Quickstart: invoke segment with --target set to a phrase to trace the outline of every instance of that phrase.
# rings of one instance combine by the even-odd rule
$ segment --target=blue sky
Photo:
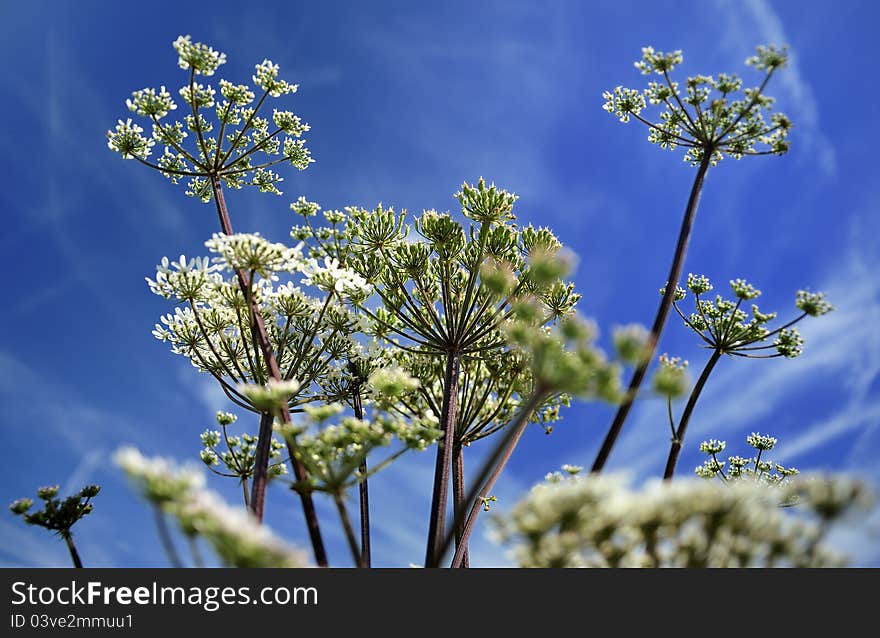
[[[845,470],[880,479],[880,279],[880,188],[873,151],[879,137],[871,103],[877,96],[866,61],[873,59],[877,3],[732,0],[628,2],[332,3],[173,3],[160,0],[147,5],[90,1],[3,3],[0,8],[2,226],[0,244],[6,263],[6,309],[0,317],[0,433],[6,460],[0,502],[31,494],[39,484],[57,483],[71,491],[90,481],[105,486],[93,515],[80,525],[78,538],[85,563],[96,566],[165,564],[147,509],[133,495],[108,459],[120,444],[134,444],[147,453],[195,459],[200,433],[226,403],[211,383],[153,339],[149,330],[166,307],[142,282],[162,255],[203,254],[203,241],[215,230],[216,214],[158,176],[108,151],[104,134],[126,111],[124,100],[134,88],[183,83],[170,42],[181,33],[228,53],[220,76],[243,82],[265,56],[280,64],[283,77],[301,85],[289,106],[312,126],[308,141],[316,162],[305,172],[284,171],[284,197],[236,192],[228,199],[237,228],[284,241],[293,219],[286,206],[301,194],[328,207],[384,204],[411,210],[456,208],[451,195],[463,181],[485,177],[518,194],[519,219],[552,226],[581,258],[575,280],[584,297],[579,309],[603,327],[652,319],[694,169],[646,141],[643,127],[621,124],[602,110],[601,91],[619,84],[640,87],[644,80],[631,66],[644,45],[684,50],[683,74],[735,71],[754,78],[742,63],[758,43],[788,43],[794,60],[768,90],[795,123],[789,156],[724,161],[707,180],[685,271],[704,272],[718,283],[743,276],[764,290],[762,307],[793,310],[794,292],[801,287],[825,290],[839,310],[803,326],[806,350],[798,360],[722,360],[695,413],[680,467],[689,469],[700,461],[693,445],[702,438],[726,438],[735,449],[753,429],[780,437],[777,459],[805,470]],[[408,456],[373,481],[376,563],[406,565],[422,558],[433,454]],[[502,507],[561,463],[590,464],[612,415],[608,406],[575,405],[550,437],[529,431],[496,491]],[[634,410],[609,466],[645,477],[661,473],[669,437],[660,401],[645,399]],[[63,543],[6,515],[0,517],[0,565],[66,565]],[[296,543],[306,540],[294,500],[278,486],[270,492],[268,522]],[[880,565],[877,525],[846,529],[836,539],[863,565]],[[660,348],[700,365],[706,356],[683,327],[671,320]],[[504,553],[487,541],[483,524],[475,536],[475,564],[504,564]],[[333,561],[340,565],[348,558],[329,508],[322,509]],[[235,500],[236,487],[218,481],[211,486]]]

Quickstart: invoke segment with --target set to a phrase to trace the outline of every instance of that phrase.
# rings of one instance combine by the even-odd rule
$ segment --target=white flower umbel
[[[273,243],[264,238],[258,233],[241,233],[230,235],[214,233],[211,239],[205,242],[205,246],[212,252],[218,255],[214,262],[230,270],[241,269],[256,272],[266,277],[278,272],[294,272],[303,266],[301,255],[301,244],[294,247],[289,247],[281,243]]]
[[[214,492],[199,490],[192,493],[173,511],[184,530],[202,536],[213,548],[225,565],[236,567],[307,567],[307,560],[301,552],[290,547],[282,541],[267,527],[261,524],[246,510],[228,505]]]
[[[222,277],[218,272],[222,267],[218,265],[212,265],[207,257],[199,257],[189,260],[181,254],[178,261],[169,261],[168,257],[163,257],[161,262],[157,267],[156,279],[145,278],[151,292],[167,299],[174,298],[184,301],[205,301],[210,294],[210,288],[222,281]]]
[[[325,257],[322,264],[316,259],[311,259],[305,262],[301,269],[304,275],[303,284],[309,286],[314,286],[325,291],[330,291],[358,301],[365,299],[372,291],[372,286],[362,277],[352,270],[340,266],[339,261],[334,258]]]
[[[240,384],[237,389],[242,394],[247,397],[256,408],[270,412],[274,412],[299,390],[302,384],[295,380],[278,381],[271,378],[265,385],[249,384]]]
[[[124,160],[136,158],[144,159],[149,156],[155,141],[142,135],[144,129],[131,121],[130,117],[126,121],[118,120],[115,130],[107,132],[108,148],[121,154]]]
[[[211,545],[225,565],[233,567],[302,567],[307,565],[303,555],[283,542],[245,510],[230,507],[214,493],[204,489],[204,475],[195,467],[178,465],[169,459],[145,457],[134,447],[126,447],[117,451],[114,458],[140,493],[152,503],[177,520],[184,534],[201,536]]]
[[[196,82],[196,76],[212,76],[226,60],[226,56],[207,45],[194,42],[187,34],[172,43],[178,54],[178,64],[189,76],[178,92],[186,107],[178,120],[165,119],[177,106],[165,86],[158,88],[148,87],[134,91],[126,102],[127,108],[150,123],[154,129],[150,139],[142,135],[142,129],[130,121],[120,122],[115,131],[108,131],[109,147],[127,159],[134,159],[158,171],[175,184],[185,177],[186,194],[207,203],[215,197],[215,187],[225,186],[234,190],[253,185],[262,192],[282,194],[278,187],[284,178],[269,168],[285,162],[303,171],[313,160],[302,136],[310,127],[289,110],[273,109],[272,117],[260,117],[259,112],[268,97],[275,98],[296,92],[297,86],[279,78],[279,66],[266,59],[257,65],[253,80],[263,92],[253,107],[256,92],[247,84],[236,84],[224,79],[219,79],[219,94],[212,84]],[[164,147],[156,163],[147,160],[151,146],[156,143]]]
[[[779,566],[815,567],[841,564],[842,559],[822,543],[829,524],[865,502],[865,488],[860,482],[838,476],[795,481],[777,490],[766,490],[751,482],[732,485],[689,479],[672,483],[656,481],[634,490],[619,478],[601,475],[576,476],[566,479],[555,473],[548,482],[537,486],[498,524],[501,539],[512,544],[518,563],[525,567],[714,567]],[[779,504],[790,503],[793,497],[799,498],[797,507],[782,508]]]
[[[204,486],[205,481],[203,473],[195,466],[190,465],[180,466],[167,459],[159,457],[145,457],[134,447],[123,447],[114,454],[114,461],[120,467],[142,496],[154,504],[163,507],[175,502],[190,491],[200,489]]]

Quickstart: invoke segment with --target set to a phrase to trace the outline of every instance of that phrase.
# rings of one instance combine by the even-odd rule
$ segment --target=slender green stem
[[[250,510],[250,494],[249,489],[248,482],[247,478],[242,476],[240,482],[242,487],[243,495],[244,502],[246,509]]]
[[[360,542],[361,565],[366,568],[371,567],[370,508],[369,510],[368,467],[366,455],[360,464],[359,469],[362,479],[359,486]],[[354,385],[353,392],[353,409],[355,418],[363,421],[364,415],[359,383]]]
[[[716,349],[708,360],[699,377],[689,397],[681,417],[679,424],[672,441],[664,474],[664,480],[671,480],[673,476],[691,415],[702,391],[712,371],[723,353],[720,349]]]
[[[203,160],[203,166],[210,166],[210,158],[201,128],[199,117],[198,108],[196,104],[194,85],[195,68],[192,68],[190,75],[189,88],[190,92],[191,106],[194,126],[197,134],[198,144]]]
[[[270,413],[261,413],[257,445],[255,452],[250,501],[252,510],[257,517],[262,520],[264,510],[265,496],[269,478],[268,470],[274,419],[274,415]]]
[[[133,156],[135,160],[148,167],[163,173],[183,176],[206,177],[210,174],[206,172],[197,172],[180,170],[169,168],[164,168],[156,164],[150,162],[138,156]]]
[[[592,467],[592,472],[597,473],[603,469],[609,457],[640,388],[655,351],[667,319],[681,275],[705,177],[710,165],[713,148],[704,148],[704,153],[695,177],[685,211],[675,251],[666,284],[666,289],[657,312],[646,347],[647,354],[642,364],[637,367],[630,382],[624,401],[619,407]]]
[[[73,541],[72,534],[68,531],[62,534],[68,549],[75,568],[83,568],[83,565],[77,549]]]
[[[154,506],[154,518],[159,536],[164,550],[173,568],[179,568],[183,566],[182,562],[176,549],[166,522],[164,513],[159,506]]]
[[[717,458],[717,454],[712,452],[712,458],[714,462],[716,467],[718,468],[717,473],[724,482],[728,482],[728,478]]]
[[[194,565],[198,568],[203,568],[205,565],[201,552],[198,546],[197,537],[192,534],[188,534],[187,539],[191,555],[192,555]]]

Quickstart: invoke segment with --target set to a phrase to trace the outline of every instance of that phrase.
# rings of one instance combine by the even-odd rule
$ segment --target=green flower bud
[[[38,497],[42,499],[47,501],[53,499],[59,493],[59,488],[58,484],[53,486],[45,486],[38,489],[37,493]]]
[[[681,360],[678,356],[670,358],[667,354],[662,354],[659,359],[660,366],[653,376],[652,385],[655,392],[660,395],[672,398],[680,397],[686,393],[690,384],[686,370],[689,362]]]
[[[649,331],[639,324],[629,324],[631,325],[615,327],[613,334],[613,341],[615,349],[619,358],[624,362],[634,366],[640,365],[649,355],[648,341],[650,336]]]
[[[22,498],[16,500],[9,505],[9,509],[16,515],[21,515],[28,511],[32,507],[33,503],[32,499],[26,498]]]

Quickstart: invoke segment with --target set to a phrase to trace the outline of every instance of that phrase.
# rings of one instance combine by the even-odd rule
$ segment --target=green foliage
[[[305,489],[341,495],[347,489],[379,471],[408,450],[425,450],[441,434],[427,422],[405,419],[396,414],[376,413],[370,421],[353,417],[341,417],[336,423],[328,425],[325,421],[333,417],[310,414],[306,412],[306,426],[282,425],[278,429],[287,439],[296,441],[295,454],[309,472],[308,484],[295,483],[292,487],[297,490]],[[400,447],[378,463],[374,461],[369,472],[365,475],[361,470],[362,464],[372,452],[392,445],[396,440]]]
[[[303,257],[299,247],[292,248],[268,241],[257,234],[217,235],[205,244],[215,256],[174,261],[164,258],[158,267],[155,279],[146,279],[154,294],[179,302],[174,312],[163,316],[153,332],[156,338],[170,345],[173,352],[187,357],[197,369],[211,374],[234,404],[255,412],[262,412],[275,407],[273,391],[285,393],[291,408],[324,398],[321,387],[330,383],[329,378],[338,373],[333,364],[354,352],[356,341],[352,338],[358,319],[345,301],[368,294],[369,286],[354,273],[331,262],[319,264],[317,260]],[[284,383],[273,381],[254,335],[250,317],[252,302],[259,309],[275,359],[283,373]],[[249,285],[244,295],[239,285],[237,268],[250,272]],[[252,388],[245,395],[241,385],[258,385],[268,389],[271,383],[272,391]]]
[[[343,503],[346,492],[405,453],[440,442],[431,529],[442,529],[446,507],[443,477],[452,464],[441,456],[506,429],[496,453],[506,453],[469,504],[456,493],[455,511],[487,509],[497,499],[489,493],[527,423],[538,423],[549,433],[573,397],[629,405],[639,388],[623,389],[620,376],[627,365],[643,374],[661,334],[632,324],[613,329],[613,359],[597,346],[598,327],[576,314],[581,295],[569,279],[576,259],[551,230],[518,223],[515,194],[480,179],[456,192],[457,212],[427,209],[415,217],[385,206],[326,209],[300,195],[289,208],[302,221],[291,229],[292,247],[253,234],[215,235],[205,243],[211,257],[163,259],[148,285],[154,293],[177,304],[152,333],[199,369],[212,375],[233,404],[261,415],[261,435],[229,435],[236,416],[218,411],[218,427],[202,432],[200,457],[213,473],[238,479],[244,487],[263,470],[277,479],[291,462],[296,478],[288,483],[305,501],[315,491],[332,495],[357,564],[362,557]],[[524,566],[817,566],[837,563],[821,542],[829,524],[864,499],[864,486],[843,480],[790,481],[798,472],[762,458],[776,446],[776,438],[754,433],[746,439],[757,454],[718,461],[726,442],[705,440],[700,449],[710,457],[696,474],[736,486],[687,481],[635,491],[614,480],[581,476],[581,466],[566,465],[517,506],[500,528]],[[182,35],[172,44],[189,79],[174,95],[164,87],[135,90],[125,105],[152,128],[150,135],[129,117],[107,133],[109,149],[157,170],[204,203],[215,199],[222,220],[221,189],[249,187],[279,195],[283,177],[272,169],[286,163],[302,171],[313,161],[303,137],[310,127],[290,110],[264,111],[268,101],[297,92],[270,59],[255,65],[250,84],[196,82],[214,75],[227,60],[224,54]],[[786,153],[791,124],[763,91],[776,70],[786,65],[786,50],[762,46],[746,63],[764,75],[758,86],[748,88],[736,74],[692,75],[680,86],[671,76],[683,59],[681,51],[661,52],[646,46],[635,68],[654,79],[642,90],[619,86],[604,93],[604,108],[624,123],[634,119],[649,127],[649,140],[665,149],[686,148],[684,159],[704,171],[725,157]],[[712,352],[676,429],[671,403],[691,388],[686,361],[663,354],[651,382],[655,393],[666,399],[673,438],[669,479],[700,391],[721,354],[752,358],[797,357],[804,343],[793,324],[833,310],[822,293],[798,291],[795,304],[801,315],[771,330],[776,313],[762,313],[753,301],[762,293],[742,278],[730,281],[732,296],[707,298],[713,287],[706,276],[691,275],[671,296],[674,310]],[[298,565],[304,561],[241,510],[232,510],[204,489],[202,473],[127,449],[116,458],[146,500],[177,521],[185,535],[205,537],[227,566]],[[30,499],[12,504],[11,511],[45,527],[49,510],[29,515]],[[777,505],[797,500],[799,514],[782,513]],[[48,504],[57,503],[55,487],[38,493]],[[692,295],[694,311],[685,315],[679,304]],[[670,280],[678,277],[685,254],[680,252]],[[272,438],[271,420],[287,445]],[[440,539],[430,538],[428,563]],[[779,490],[759,490],[755,484],[772,484]]]

